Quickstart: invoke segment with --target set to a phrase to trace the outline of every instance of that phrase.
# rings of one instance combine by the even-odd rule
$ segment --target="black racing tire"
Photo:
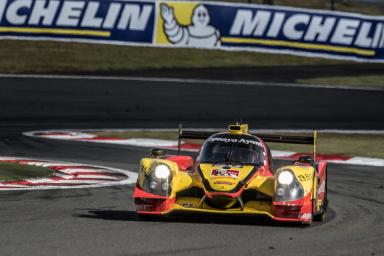
[[[321,211],[319,213],[315,214],[313,214],[313,221],[320,222],[324,221],[328,205],[327,190],[327,180],[328,182],[327,175],[327,168],[325,171],[325,182],[324,197],[324,201],[321,207]],[[314,201],[313,199],[312,201]],[[313,208],[312,209],[313,211]]]

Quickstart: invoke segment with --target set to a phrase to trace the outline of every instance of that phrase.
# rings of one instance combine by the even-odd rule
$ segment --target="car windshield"
[[[232,136],[228,135],[224,136],[220,136],[216,135],[215,137],[212,137],[207,140],[202,147],[199,158],[200,163],[211,163],[215,164],[222,163],[236,164],[255,165],[263,165],[265,158],[264,149],[262,143],[255,138],[250,136]]]

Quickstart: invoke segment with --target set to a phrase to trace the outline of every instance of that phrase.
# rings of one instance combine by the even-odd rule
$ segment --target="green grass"
[[[348,156],[358,156],[380,158],[384,158],[384,135],[339,134],[319,133],[317,143],[318,141],[317,147],[318,153],[331,154],[340,154]],[[120,138],[153,138],[160,139],[177,140],[177,132],[164,132],[134,131],[132,132],[113,132],[95,133],[101,136],[115,137]],[[278,150],[298,152],[312,152],[312,147],[307,145],[297,145],[274,143],[269,143],[270,148],[274,150]]]
[[[316,78],[302,79],[298,79],[297,82],[305,84],[314,84],[341,85],[358,86],[375,87],[384,87],[384,74],[382,75],[367,75],[347,76],[325,77]]]
[[[192,77],[248,80],[259,80],[271,82],[294,82],[324,84],[350,85],[384,87],[384,76],[382,72],[384,64],[371,64],[295,56],[280,54],[271,54],[247,52],[232,52],[215,50],[181,49],[169,49],[142,47],[135,47],[56,42],[46,42],[24,41],[0,40],[0,73],[27,74],[76,74],[156,76]]]
[[[0,163],[0,181],[16,181],[25,179],[30,178],[34,178],[47,177],[52,175],[54,171],[47,168],[37,166],[23,165],[18,164],[14,163]]]
[[[181,49],[172,49],[102,45],[73,43],[21,41],[4,40],[0,42],[0,71],[4,73],[95,73],[122,74],[134,71],[141,70],[184,67],[197,68],[226,67],[243,67],[266,66],[284,65],[291,66],[314,65],[336,65],[347,63],[347,62],[317,58],[310,58],[287,55],[243,52],[232,52],[216,50]]]

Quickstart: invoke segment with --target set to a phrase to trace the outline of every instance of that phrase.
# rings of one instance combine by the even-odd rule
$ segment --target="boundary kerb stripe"
[[[57,161],[15,157],[1,156],[0,158],[0,162],[9,162],[22,165],[41,166],[48,168],[54,171],[54,173],[51,177],[41,178],[27,179],[19,181],[6,181],[0,182],[0,191],[9,190],[33,190],[56,189],[83,188],[90,188],[134,184],[137,179],[137,173],[125,170],[109,167],[84,164],[59,162]]]

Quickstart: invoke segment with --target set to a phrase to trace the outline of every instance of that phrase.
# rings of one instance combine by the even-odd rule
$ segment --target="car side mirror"
[[[302,163],[309,163],[313,165],[314,165],[314,161],[312,157],[307,155],[303,156],[300,156],[297,162]]]
[[[164,149],[156,148],[152,148],[150,152],[150,156],[153,158],[165,158],[166,156],[166,151]]]

